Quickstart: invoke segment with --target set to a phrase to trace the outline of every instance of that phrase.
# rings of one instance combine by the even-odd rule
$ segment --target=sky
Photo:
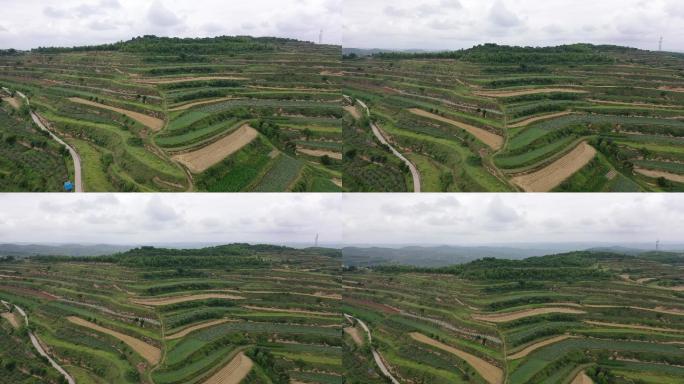
[[[581,42],[600,44],[615,44],[653,50],[658,50],[658,40],[663,37],[663,50],[684,52],[684,1],[678,0],[375,0],[344,0],[343,21],[343,47],[359,48],[451,50],[471,47],[478,44],[491,43],[532,46],[545,46]]]
[[[364,194],[0,194],[0,242],[144,244],[157,243],[220,243],[241,242],[278,244],[295,243],[312,243],[319,232],[321,244],[363,244],[486,245],[509,243],[594,242],[618,244],[640,242],[682,243],[681,229],[684,225],[684,194]]]
[[[28,49],[40,46],[68,46],[110,43],[146,34],[180,37],[208,37],[226,35],[276,36],[318,42],[320,29],[324,29],[323,42],[330,44],[341,44],[342,32],[342,0],[112,0],[0,0],[0,49]]]
[[[0,194],[0,243],[96,243],[129,245],[163,243],[224,243],[241,242],[279,244],[290,243],[313,243],[317,232],[321,244],[341,242],[340,205],[340,195],[311,194],[304,195],[280,194],[203,194],[199,193],[165,194]]]
[[[344,243],[349,244],[481,245],[520,243],[586,242],[610,243],[616,245],[639,242],[654,243],[659,239],[664,243],[683,243],[682,230],[684,226],[684,194],[450,194],[392,195],[344,194],[342,203]]]

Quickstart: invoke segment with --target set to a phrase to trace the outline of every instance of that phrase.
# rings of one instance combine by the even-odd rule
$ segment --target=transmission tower
[[[660,251],[659,250],[660,241],[658,239],[656,242],[656,251]]]
[[[318,247],[319,234],[317,233],[315,237],[315,247]]]
[[[319,45],[322,45],[323,37],[323,29],[321,29],[319,33]]]
[[[659,42],[659,51],[663,52],[662,51],[663,38],[661,35]]]

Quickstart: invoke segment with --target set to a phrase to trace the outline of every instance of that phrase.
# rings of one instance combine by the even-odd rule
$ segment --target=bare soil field
[[[366,300],[355,299],[350,297],[347,297],[343,300],[351,304],[369,307],[380,311],[385,313],[392,314],[397,314],[401,312],[396,309],[383,304]]]
[[[522,318],[544,314],[556,313],[573,314],[582,314],[587,313],[584,311],[570,308],[556,307],[547,307],[543,308],[536,308],[532,309],[499,314],[479,315],[472,315],[473,319],[496,323],[514,321]]]
[[[594,383],[592,379],[583,371],[582,371],[577,374],[577,375],[570,384],[592,384]]]
[[[219,319],[217,320],[209,321],[207,322],[191,326],[171,335],[165,337],[167,340],[171,340],[181,338],[185,336],[194,331],[210,327],[221,324],[232,320],[226,319]]]
[[[635,167],[636,172],[645,176],[653,178],[658,178],[662,177],[675,182],[684,183],[684,175],[681,175],[663,171],[652,170],[643,168]]]
[[[173,158],[181,163],[194,173],[200,173],[221,161],[232,154],[238,151],[258,137],[258,132],[248,125],[243,125],[234,132],[200,149],[191,152],[174,155]]]
[[[257,311],[276,312],[287,313],[302,314],[306,314],[322,316],[339,316],[339,313],[313,311],[297,309],[278,308],[266,307],[262,307],[256,306],[246,305],[242,307],[249,309]]]
[[[132,302],[137,304],[153,306],[157,306],[173,304],[190,301],[210,299],[222,299],[239,300],[244,299],[244,297],[235,295],[212,293],[206,293],[208,294],[203,294],[180,296],[171,297],[151,298],[145,299],[139,298],[135,299],[131,299]]]
[[[152,365],[156,365],[159,361],[161,357],[161,353],[160,349],[144,342],[138,339],[119,332],[102,327],[98,325],[74,316],[68,316],[67,320],[77,325],[91,329],[98,332],[110,335],[122,341],[144,358]]]
[[[600,104],[616,105],[631,106],[645,107],[652,108],[681,108],[681,106],[673,105],[650,104],[646,103],[626,102],[613,101],[607,100],[587,99],[587,101]]]
[[[600,326],[614,327],[621,328],[631,329],[646,330],[651,330],[656,331],[667,332],[684,333],[684,329],[661,328],[655,327],[646,326],[630,324],[624,324],[604,322],[586,320],[585,323]]]
[[[345,327],[344,330],[353,340],[356,345],[359,346],[363,346],[364,342],[362,337],[358,329],[354,327]]]
[[[545,93],[587,93],[586,91],[578,89],[568,88],[539,88],[537,89],[532,89],[509,91],[483,91],[475,92],[475,94],[479,96],[492,97],[511,97],[529,95]]]
[[[162,129],[165,124],[163,120],[141,113],[110,106],[87,100],[75,97],[71,97],[69,100],[76,103],[95,107],[105,109],[119,113],[123,114],[135,120],[148,127],[154,131],[158,131]]]
[[[462,359],[472,366],[488,383],[493,384],[503,383],[504,378],[503,371],[499,368],[481,358],[430,338],[420,333],[413,332],[409,334],[413,339],[419,342],[430,345],[449,353],[453,354]]]
[[[416,108],[412,108],[408,111],[419,116],[437,120],[452,125],[465,130],[493,149],[496,150],[500,149],[503,145],[504,141],[503,137],[490,132],[484,129],[450,119]]]
[[[530,118],[514,124],[508,126],[509,128],[513,128],[524,127],[532,123],[539,121],[560,117],[568,115],[574,113],[569,111],[554,113],[550,114],[542,115]]]
[[[667,86],[663,86],[658,88],[660,90],[670,91],[675,92],[684,92],[684,87],[677,87]]]
[[[7,97],[3,97],[2,100],[9,103],[13,108],[18,109],[20,108],[20,104],[18,100],[15,98]]]
[[[629,308],[633,309],[659,313],[675,315],[684,315],[684,310],[682,309],[671,308],[667,308],[660,306],[654,308],[650,308],[634,306],[630,306],[608,305],[585,305],[586,307],[593,308]]]
[[[545,346],[571,338],[573,336],[567,335],[561,335],[555,337],[538,342],[528,346],[518,352],[508,356],[508,360],[513,360],[525,357],[534,351]]]
[[[585,166],[595,157],[596,153],[595,149],[585,142],[582,142],[574,149],[559,159],[547,166],[537,171],[512,178],[512,181],[519,186],[526,192],[547,192],[551,190]]]
[[[342,153],[338,152],[322,150],[317,150],[306,148],[301,147],[297,147],[297,152],[316,157],[322,157],[327,155],[329,157],[338,160],[342,160]]]
[[[253,367],[253,361],[242,352],[240,352],[225,366],[204,382],[204,384],[239,384],[247,375]]]
[[[16,317],[17,316],[13,313],[7,312],[3,312],[0,316],[5,319],[11,324],[13,328],[18,329],[20,326],[20,324]]]
[[[196,106],[216,103],[218,102],[230,100],[239,99],[240,98],[230,97],[224,97],[220,98],[216,98],[208,100],[193,102],[169,109],[170,112],[186,110]]]
[[[357,108],[353,106],[345,106],[344,109],[348,112],[356,119],[360,119],[361,117],[361,115]]]
[[[190,77],[176,78],[154,79],[142,79],[136,80],[136,82],[148,84],[173,84],[187,82],[199,81],[222,80],[249,80],[243,77],[229,76],[209,76],[207,77]]]

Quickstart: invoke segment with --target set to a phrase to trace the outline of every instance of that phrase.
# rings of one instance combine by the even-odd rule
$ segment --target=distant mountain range
[[[557,244],[534,244],[495,246],[410,246],[394,248],[390,247],[346,247],[342,249],[343,261],[345,265],[358,267],[384,265],[408,265],[422,267],[440,267],[457,264],[461,264],[487,257],[509,259],[522,259],[530,257],[550,255],[567,252],[586,250],[592,252],[609,252],[627,255],[638,255],[654,251],[654,244],[631,244],[625,246],[600,245],[588,243],[559,243]],[[684,251],[684,244],[668,244],[667,248],[663,246],[660,250],[675,251]]]
[[[15,244],[5,243],[0,245],[0,256],[26,257],[39,255],[44,256],[97,256],[108,255],[120,252],[125,252],[135,247],[133,246],[120,245],[100,244],[87,245],[77,244]]]

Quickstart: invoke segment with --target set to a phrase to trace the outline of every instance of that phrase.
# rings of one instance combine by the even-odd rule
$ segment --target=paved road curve
[[[419,193],[421,192],[421,181],[420,174],[416,166],[404,156],[393,147],[386,139],[383,135],[381,131],[375,124],[371,122],[370,124],[373,133],[379,141],[383,144],[388,146],[392,153],[406,164],[410,171],[412,175],[413,182],[414,188],[414,192]],[[370,111],[368,107],[365,103],[360,100],[356,100],[357,103],[363,107],[365,111],[367,116],[370,116]]]
[[[381,356],[375,349],[371,348],[372,353],[375,361],[383,375],[389,379],[393,384],[400,384],[399,381],[394,378],[388,368],[384,363]],[[372,336],[370,330],[366,324],[361,320],[350,315],[344,314],[348,321],[353,322],[354,320],[357,321],[366,332],[367,333],[369,342],[372,342]]]
[[[43,123],[43,121],[39,115],[30,111],[32,119],[41,129],[45,131],[56,141],[67,148],[73,160],[74,165],[75,181],[74,180],[75,188],[75,192],[83,192],[82,179],[81,165],[81,161],[80,157],[76,151],[69,145],[57,136],[50,131]],[[22,93],[17,91],[16,93],[21,97],[30,105],[29,99]]]
[[[34,347],[41,356],[45,357],[54,368],[63,375],[66,380],[68,384],[76,384],[76,383],[72,376],[51,358],[46,352],[41,345],[37,337],[33,333],[29,331],[28,334],[32,343]],[[24,317],[25,326],[28,327],[28,316],[24,310],[16,305],[14,305],[15,309]],[[8,305],[9,303],[3,301],[3,304]]]

